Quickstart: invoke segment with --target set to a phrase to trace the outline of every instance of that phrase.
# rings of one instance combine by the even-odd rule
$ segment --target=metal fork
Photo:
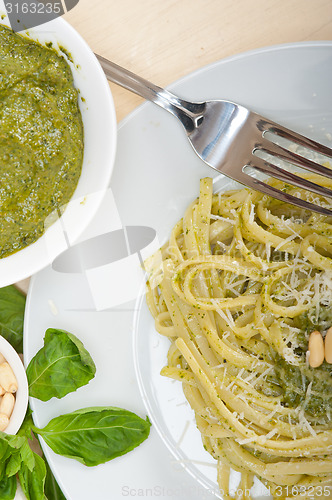
[[[282,191],[250,175],[249,171],[259,172],[324,197],[332,197],[332,190],[317,184],[288,171],[272,162],[278,163],[282,160],[315,173],[332,179],[332,170],[268,139],[267,132],[272,133],[274,137],[286,139],[332,159],[332,149],[299,134],[261,116],[238,104],[223,100],[213,100],[205,102],[190,102],[182,99],[106,59],[96,55],[108,79],[113,82],[164,108],[178,118],[184,127],[191,145],[199,157],[212,168],[245,185],[279,200],[332,217],[332,210],[312,203]],[[268,155],[269,161],[258,154]]]

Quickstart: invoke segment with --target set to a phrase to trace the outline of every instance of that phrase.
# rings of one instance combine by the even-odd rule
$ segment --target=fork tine
[[[313,161],[304,157],[281,146],[272,142],[264,137],[261,143],[257,143],[253,152],[261,151],[291,163],[312,172],[332,179],[332,169],[331,169]]]
[[[255,157],[254,161],[247,164],[254,169],[285,182],[296,186],[303,189],[306,189],[319,195],[325,197],[327,196],[332,198],[332,190],[323,186],[321,186],[306,179],[281,168],[266,161],[259,157]]]
[[[283,202],[292,204],[304,209],[316,212],[322,214],[322,215],[332,217],[332,210],[313,204],[302,199],[281,191],[274,187],[267,184],[243,172],[235,179],[247,186],[279,200]]]
[[[271,132],[276,134],[284,138],[315,151],[332,159],[332,149],[313,140],[289,129],[277,123],[263,119],[258,114],[257,116],[259,123],[259,127],[263,132]]]

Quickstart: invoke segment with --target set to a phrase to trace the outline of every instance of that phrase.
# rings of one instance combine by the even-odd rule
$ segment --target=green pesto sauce
[[[307,400],[305,409],[306,413],[314,417],[324,420],[326,419],[326,423],[330,422],[329,417],[332,413],[332,387],[331,366],[325,362],[318,368],[312,368],[303,363],[298,366],[290,365],[280,358],[276,365],[276,370],[280,385],[283,389],[283,400],[286,407],[297,407],[304,403],[309,385],[311,383],[310,395]]]
[[[67,203],[73,194],[80,176],[83,158],[83,125],[78,103],[78,92],[74,85],[71,70],[65,59],[54,50],[23,37],[0,25],[0,257],[5,257],[33,243],[43,234],[45,221],[49,215]]]
[[[310,333],[315,330],[321,331],[326,330],[331,326],[332,322],[332,311],[330,307],[321,305],[319,311],[319,316],[317,319],[315,309],[307,311],[294,318],[294,326],[300,329],[307,334],[307,340]]]
[[[290,365],[282,358],[278,356],[275,367],[277,382],[282,389],[283,393],[282,398],[286,407],[296,407],[301,406],[306,402],[304,409],[308,415],[318,419],[325,424],[331,425],[332,405],[332,366],[325,362],[319,368],[312,368],[306,364],[306,354],[308,343],[308,337],[311,332],[315,330],[322,331],[331,326],[332,316],[331,308],[321,306],[319,313],[319,317],[316,318],[314,309],[298,316],[293,321],[293,325],[301,330],[297,336],[297,340],[299,347],[295,350],[301,361],[298,366]]]

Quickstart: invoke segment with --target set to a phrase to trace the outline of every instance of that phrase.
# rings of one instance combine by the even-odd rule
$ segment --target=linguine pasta
[[[218,482],[225,499],[232,499],[229,483],[230,469],[241,472],[241,481],[236,498],[250,499],[254,476],[258,477],[267,487],[274,498],[332,498],[332,365],[325,362],[318,368],[310,368],[307,357],[308,336],[315,329],[324,333],[332,324],[332,221],[326,217],[307,212],[247,189],[242,189],[213,194],[212,179],[201,179],[199,198],[190,205],[183,218],[175,226],[168,241],[161,250],[146,262],[146,268],[150,269],[147,287],[147,302],[155,321],[157,331],[171,340],[166,366],[161,371],[162,375],[181,381],[185,395],[195,413],[196,423],[201,433],[204,446],[218,462]],[[273,179],[272,185],[296,195],[298,190]]]

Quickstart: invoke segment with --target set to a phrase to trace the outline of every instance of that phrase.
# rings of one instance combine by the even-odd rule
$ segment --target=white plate
[[[127,455],[96,468],[87,468],[76,462],[56,455],[45,446],[44,450],[51,466],[68,500],[106,499],[119,500],[125,497],[164,497],[178,500],[215,498],[217,494],[216,471],[212,461],[200,445],[200,438],[192,423],[193,415],[183,403],[180,385],[161,378],[159,372],[166,359],[167,343],[154,332],[153,324],[142,301],[138,300],[138,311],[134,305],[143,279],[139,266],[141,258],[167,239],[172,227],[192,199],[197,196],[200,177],[217,175],[195,156],[180,126],[171,115],[151,104],[145,104],[123,121],[119,129],[117,157],[109,194],[94,221],[81,241],[109,231],[102,239],[87,242],[78,255],[77,248],[34,277],[29,292],[25,324],[25,362],[29,360],[41,346],[46,327],[59,327],[71,331],[82,340],[96,362],[97,372],[95,379],[87,386],[61,400],[52,400],[47,403],[31,400],[36,426],[43,426],[54,416],[82,407],[101,404],[121,406],[145,416],[148,411],[153,424],[150,436],[141,446]],[[235,101],[331,146],[332,106],[330,95],[332,42],[318,42],[279,46],[247,53],[213,64],[185,78],[171,87],[181,96],[190,99],[224,98]],[[126,238],[121,227],[134,225],[154,228],[156,237],[147,230],[140,230],[141,239]],[[87,262],[88,271],[74,274],[67,271],[78,266],[78,256]],[[113,264],[105,265],[106,257],[112,258]],[[225,181],[220,175],[217,181],[220,187]],[[90,269],[98,261],[100,269]],[[134,315],[136,330],[133,334]]]

